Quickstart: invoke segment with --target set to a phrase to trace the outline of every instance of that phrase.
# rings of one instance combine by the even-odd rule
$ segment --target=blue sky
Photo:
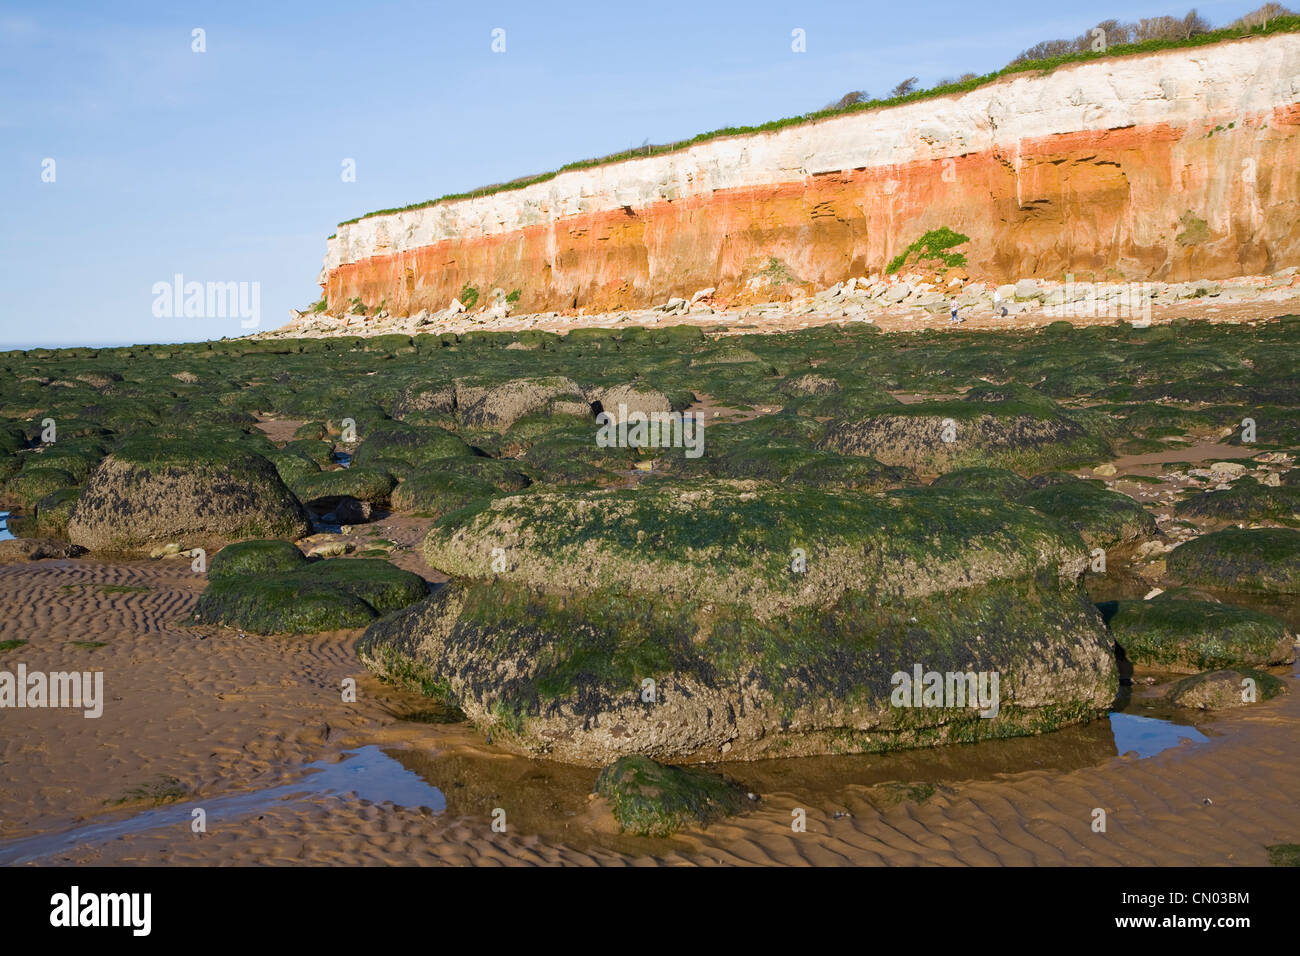
[[[343,219],[554,168],[575,159],[811,111],[856,88],[879,95],[910,74],[929,86],[942,77],[995,70],[1037,41],[1077,35],[1100,20],[1184,13],[1186,8],[1157,0],[1132,3],[918,0],[907,3],[819,2],[712,2],[336,3],[302,2],[0,4],[0,348],[190,341],[245,334],[239,318],[157,317],[154,285],[174,281],[258,283],[262,329],[287,322],[289,309],[314,302],[326,238]],[[1260,3],[1216,2],[1196,6],[1217,27]],[[791,52],[791,30],[806,31],[807,52]],[[505,29],[505,53],[492,53],[492,29]],[[355,159],[356,182],[342,182],[342,162]],[[195,28],[205,31],[206,53],[191,50]],[[41,181],[46,159],[54,159],[54,182]]]

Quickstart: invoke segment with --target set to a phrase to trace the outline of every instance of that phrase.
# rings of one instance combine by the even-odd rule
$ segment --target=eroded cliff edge
[[[1024,277],[1175,281],[1266,273],[1300,262],[1300,34],[1283,34],[1062,66],[1047,74],[1018,74],[965,93],[850,114],[770,132],[709,141],[672,153],[572,171],[524,188],[343,223],[329,244],[321,281],[332,312],[355,300],[399,314],[441,309],[464,288],[518,290],[521,311],[637,308],[713,286],[724,296],[770,298],[773,280],[822,288],[847,277],[879,272],[907,245],[930,230],[949,228],[970,237],[962,247],[971,278],[1002,282]]]

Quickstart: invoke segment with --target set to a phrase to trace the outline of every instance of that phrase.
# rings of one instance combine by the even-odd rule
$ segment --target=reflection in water
[[[1141,758],[1147,758],[1178,745],[1185,739],[1198,743],[1205,742],[1210,739],[1194,727],[1176,724],[1168,720],[1116,712],[1109,715],[1116,748],[1121,755],[1132,752]]]
[[[274,803],[314,796],[339,796],[349,794],[377,804],[387,802],[405,807],[426,808],[440,814],[447,808],[442,794],[375,746],[365,746],[347,753],[340,762],[319,761],[306,766],[307,772],[300,781],[263,790],[170,805],[111,822],[86,825],[59,833],[42,834],[0,844],[0,865],[10,865],[33,861],[83,845],[97,845],[119,837],[167,826],[190,826],[193,809],[202,807],[208,822],[239,817],[271,807]]]
[[[332,454],[332,460],[343,468],[350,468],[352,460],[352,454],[347,452],[339,451],[334,451]]]
[[[0,511],[0,540],[7,540],[16,537],[9,531],[7,522],[10,514],[8,511]]]

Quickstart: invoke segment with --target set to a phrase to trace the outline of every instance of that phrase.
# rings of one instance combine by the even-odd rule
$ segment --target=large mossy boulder
[[[1300,487],[1284,485],[1271,487],[1262,484],[1250,475],[1235,480],[1229,489],[1200,492],[1177,504],[1175,511],[1178,516],[1206,518],[1228,521],[1271,521],[1292,526],[1300,525]]]
[[[1018,499],[1022,503],[1056,518],[1080,533],[1089,548],[1110,548],[1152,538],[1159,532],[1155,518],[1130,496],[1106,488],[1097,480],[1074,479],[1054,482],[1028,492]]]
[[[1277,528],[1242,529],[1229,528],[1202,536],[1178,546],[1166,557],[1166,567],[1170,576],[1185,583],[1239,591],[1290,594],[1300,593],[1300,530]]]
[[[223,549],[213,560],[208,587],[198,601],[191,620],[195,623],[225,625],[260,634],[307,633],[366,626],[377,618],[420,601],[428,595],[428,584],[417,575],[397,568],[383,560],[357,559],[308,560],[292,543],[268,540],[243,542]]]
[[[1099,460],[1110,453],[1109,441],[1082,422],[1078,415],[1068,413],[1052,400],[1020,385],[971,389],[962,399],[924,402],[899,406],[858,420],[835,423],[822,442],[824,447],[842,453],[873,457],[884,464],[904,466],[923,473],[940,474],[966,467],[1000,467],[1024,474]]]
[[[535,413],[572,415],[590,415],[591,408],[579,385],[571,379],[561,376],[513,379],[497,384],[480,384],[467,380],[458,380],[456,384],[456,406],[458,418],[468,427],[504,430],[520,418]]]
[[[537,490],[472,506],[436,522],[424,546],[429,564],[457,578],[431,599],[370,627],[359,648],[365,663],[379,674],[449,699],[499,741],[520,751],[596,767],[633,753],[674,761],[880,751],[1042,731],[1088,719],[1107,706],[1118,688],[1114,657],[1101,617],[1078,586],[1088,557],[1079,537],[1040,513],[980,496],[924,489],[872,495],[729,481],[665,481],[621,491]],[[972,705],[914,707],[895,704],[897,677],[921,666],[924,672],[998,673],[1000,705],[985,718]]]
[[[251,538],[298,537],[309,532],[308,514],[266,458],[233,445],[224,446],[180,441],[150,442],[142,440],[125,443],[101,463],[90,476],[66,524],[69,540],[92,551],[129,553],[144,550],[153,543],[179,540],[191,547],[216,548],[230,542]]]
[[[1024,478],[1008,469],[987,467],[971,467],[952,471],[938,477],[932,482],[931,487],[962,489],[984,493],[1008,500],[1017,500],[1033,490],[1033,486]]]
[[[706,827],[717,820],[744,812],[752,803],[746,791],[723,776],[698,769],[662,765],[638,754],[621,758],[603,770],[597,778],[595,792],[607,800],[622,830],[642,836],[664,837],[687,827]]]
[[[352,459],[353,466],[370,465],[376,461],[391,459],[418,466],[436,459],[473,454],[472,449],[458,436],[440,427],[416,425],[395,421],[381,421],[358,433],[362,440]]]
[[[1151,600],[1125,600],[1108,602],[1098,605],[1117,643],[1131,663],[1173,671],[1194,672],[1233,666],[1256,667],[1287,663],[1295,659],[1294,636],[1280,619],[1255,610],[1219,603],[1160,596]]]

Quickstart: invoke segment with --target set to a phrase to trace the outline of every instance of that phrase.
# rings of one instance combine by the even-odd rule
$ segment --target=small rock
[[[175,542],[171,542],[154,548],[149,553],[150,559],[157,559],[174,556],[179,554],[181,550],[181,545]]]
[[[1210,467],[1210,472],[1213,477],[1219,480],[1230,480],[1240,477],[1246,473],[1247,469],[1245,465],[1237,462],[1222,461],[1213,463]]]
[[[1116,467],[1110,463],[1105,463],[1092,469],[1094,474],[1107,477],[1115,475],[1117,471]]]

